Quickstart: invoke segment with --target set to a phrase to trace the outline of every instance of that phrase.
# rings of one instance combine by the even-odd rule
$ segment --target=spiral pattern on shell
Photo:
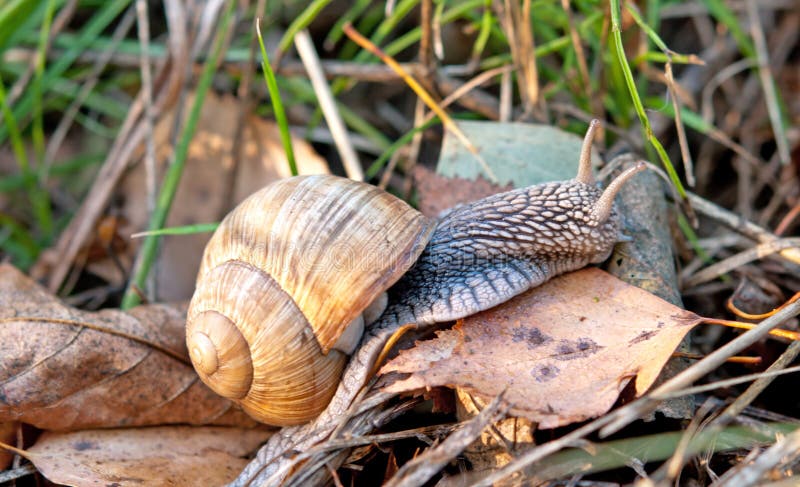
[[[207,245],[187,317],[187,344],[193,364],[202,380],[216,392],[239,403],[252,416],[266,423],[280,426],[305,422],[320,413],[333,395],[347,357],[333,348],[344,328],[412,266],[428,240],[435,224],[399,199],[370,185],[332,176],[303,176],[277,181],[249,197],[225,218]]]

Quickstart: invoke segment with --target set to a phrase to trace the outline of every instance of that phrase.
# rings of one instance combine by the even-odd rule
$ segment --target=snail
[[[455,320],[492,307],[559,274],[607,260],[620,236],[619,217],[612,202],[623,184],[645,166],[642,162],[620,174],[604,191],[595,186],[591,170],[591,145],[596,124],[593,120],[584,140],[576,179],[541,184],[497,194],[455,208],[436,220],[427,218],[401,200],[373,186],[334,176],[300,176],[277,181],[248,197],[224,219],[206,247],[187,317],[187,345],[197,374],[212,390],[237,402],[248,414],[265,423],[281,426],[305,423],[320,414],[332,399],[349,356],[357,346],[366,323],[371,333],[406,323],[424,325]]]

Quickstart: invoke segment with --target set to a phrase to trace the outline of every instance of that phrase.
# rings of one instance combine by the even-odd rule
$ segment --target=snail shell
[[[302,423],[315,417],[325,408],[336,388],[348,355],[361,336],[347,327],[352,322],[359,323],[360,315],[412,266],[430,237],[435,224],[401,200],[373,186],[333,176],[305,176],[281,180],[250,196],[225,218],[208,243],[198,275],[197,284],[187,315],[187,344],[193,364],[202,380],[214,391],[239,403],[248,414],[265,423],[281,426]]]

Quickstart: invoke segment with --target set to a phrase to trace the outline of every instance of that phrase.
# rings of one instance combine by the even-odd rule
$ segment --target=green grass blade
[[[676,53],[667,54],[660,52],[649,51],[639,55],[633,60],[633,64],[638,64],[645,61],[664,63],[670,62],[673,64],[703,64],[696,55],[690,54],[688,55]]]
[[[481,54],[484,50],[489,39],[493,22],[493,16],[491,6],[491,0],[485,0],[484,3],[479,33],[473,45],[472,58],[476,60],[480,58]]]
[[[7,129],[10,135],[12,148],[19,168],[23,175],[27,175],[30,171],[27,155],[16,120],[10,108],[6,102],[6,97],[5,86],[1,77],[0,79],[0,106]]]
[[[3,82],[0,78],[0,107],[11,141],[12,149],[22,176],[25,181],[25,187],[32,206],[38,227],[44,234],[44,239],[48,240],[52,233],[52,219],[49,196],[45,190],[39,186],[39,182],[31,170],[24,144],[15,118],[10,108],[6,102],[6,94]]]
[[[208,223],[204,224],[198,224],[175,227],[171,227],[141,232],[131,235],[131,238],[137,238],[153,236],[178,235],[187,235],[214,232],[218,227],[220,223]]]
[[[354,24],[357,31],[362,32],[372,32],[384,20],[384,6],[371,1],[367,9],[357,20]],[[338,58],[342,60],[352,60],[359,53],[360,47],[350,39],[346,38],[342,47],[339,51]]]
[[[118,54],[137,56],[141,55],[142,47],[137,40],[124,40],[117,42],[109,36],[97,36],[89,42],[84,53],[91,53],[94,55],[99,55],[104,51],[112,49]],[[52,38],[52,47],[55,49],[69,49],[79,39],[79,34],[68,32],[62,32]],[[154,60],[164,60],[168,55],[168,49],[166,45],[162,43],[154,42],[149,46],[148,52]],[[241,48],[239,49],[233,49],[225,58],[227,61],[236,62],[246,61],[248,53],[246,49]],[[36,38],[33,32],[24,33],[21,40],[26,43],[35,42]]]
[[[727,27],[742,53],[748,58],[755,59],[756,55],[754,46],[750,38],[742,28],[737,17],[722,0],[703,0],[703,2],[713,17],[719,22],[723,24]]]
[[[50,171],[50,175],[54,177],[62,176],[77,172],[83,169],[91,166],[100,164],[105,159],[105,154],[99,154],[96,153],[80,155],[72,159],[53,166]],[[36,183],[37,177],[33,174],[16,174],[7,176],[0,178],[0,193],[18,190],[22,189],[32,182]]]
[[[119,14],[129,4],[131,0],[116,0],[102,4],[102,8],[93,14],[82,28],[80,34],[76,39],[75,43],[70,46],[51,64],[42,77],[42,91],[46,92],[52,88],[54,83],[58,81],[67,69],[91,43]],[[15,106],[13,112],[17,121],[24,121],[31,112],[34,101],[34,92],[30,89],[21,98]],[[0,145],[8,135],[7,127],[0,125]],[[24,124],[20,123],[20,127],[24,129]]]
[[[393,10],[391,15],[379,23],[373,34],[369,37],[371,42],[378,47],[383,41],[392,31],[401,20],[418,4],[419,0],[402,0]],[[331,89],[334,95],[338,95],[350,85],[351,81],[347,78],[336,78],[331,84]],[[361,48],[354,57],[355,62],[375,62],[378,58],[368,51]],[[315,126],[322,120],[321,109],[317,108],[314,118],[309,125],[311,127]],[[420,31],[418,27],[413,30],[419,34]],[[387,51],[390,56],[394,54]]]
[[[40,250],[40,246],[29,232],[12,218],[0,212],[0,250],[10,256],[12,261],[15,266],[24,271],[28,269],[33,263]]]
[[[19,33],[19,27],[24,26],[26,18],[35,20],[39,14],[37,11],[44,6],[41,2],[36,2],[29,0],[12,0],[0,3],[0,53],[1,55],[9,40],[15,35]]]
[[[259,42],[262,58],[262,67],[265,83],[267,87],[275,116],[278,125],[282,143],[288,162],[291,175],[294,176],[298,175],[298,171],[292,144],[288,121],[285,112],[274,72],[271,67],[267,53],[264,44],[259,25],[257,20],[256,24],[257,36]]]
[[[345,14],[340,17],[331,29],[324,41],[324,46],[331,48],[343,37],[343,26],[347,23],[352,23],[372,4],[372,0],[357,0],[352,7],[345,12]]]
[[[394,8],[390,16],[386,17],[378,26],[375,31],[369,38],[375,45],[381,45],[388,35],[389,36],[395,28],[418,4],[420,0],[402,0]],[[376,60],[377,58],[367,50],[361,50],[354,60],[362,62],[371,59]]]
[[[639,95],[631,69],[626,58],[620,30],[620,7],[619,0],[611,0],[612,36],[616,51],[618,61],[633,105],[645,133],[645,137],[655,150],[659,157],[674,186],[682,198],[686,198],[686,192],[670,159],[660,141],[654,136],[650,123]]]
[[[626,9],[640,28],[646,33],[648,37],[661,51],[660,53],[651,51],[637,56],[634,60],[634,64],[643,61],[654,61],[663,63],[670,62],[674,64],[699,64],[703,62],[696,56],[677,53],[668,48],[664,42],[652,27],[642,19],[637,10],[630,4],[626,2]]]
[[[323,8],[327,6],[332,0],[315,0],[290,24],[279,43],[279,52],[286,52],[292,45],[296,33],[305,28],[313,21]]]
[[[37,169],[42,167],[44,162],[45,146],[45,140],[43,118],[42,81],[46,60],[46,51],[50,34],[50,29],[55,8],[55,0],[48,0],[46,9],[40,32],[39,40],[36,53],[37,59],[35,70],[35,75],[32,82],[33,98],[33,122],[32,139],[37,165]]]
[[[686,217],[682,214],[678,214],[677,222],[679,227],[697,256],[701,258],[705,263],[710,264],[714,262],[710,255],[699,245],[699,238]]]
[[[663,52],[669,52],[669,49],[660,37],[640,16],[637,9],[630,4],[626,3],[626,9],[640,28],[644,31],[653,43]]]
[[[33,117],[32,140],[36,163],[36,171],[39,176],[39,183],[44,189],[47,185],[44,162],[45,152],[45,134],[44,134],[42,81],[46,60],[46,52],[50,34],[50,29],[55,9],[55,0],[48,0],[40,32],[40,36],[37,49],[37,59],[32,86],[33,94]],[[50,241],[53,230],[53,226],[49,194],[45,189],[39,193],[44,201],[40,202],[41,208],[43,212],[40,216],[39,224],[45,236],[46,240]]]
[[[642,464],[667,460],[674,454],[685,432],[680,431],[656,434],[591,444],[590,448],[573,448],[556,453],[541,461],[534,464],[531,470],[535,472],[536,480],[546,480],[567,477],[578,474],[583,475],[629,466],[634,459]],[[705,452],[721,452],[739,449],[750,450],[756,447],[773,443],[779,438],[796,430],[799,425],[786,423],[769,423],[758,429],[741,426],[735,426],[724,428],[710,428],[699,431],[688,443],[686,453],[690,455],[696,455]]]

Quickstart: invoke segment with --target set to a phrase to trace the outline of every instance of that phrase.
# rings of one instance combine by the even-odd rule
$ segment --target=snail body
[[[537,185],[494,195],[470,204],[460,206],[447,214],[438,224],[427,246],[414,266],[390,291],[390,302],[394,304],[385,314],[395,314],[398,321],[422,324],[455,320],[495,306],[560,274],[607,260],[619,236],[619,219],[613,206],[602,201],[603,192],[595,186],[571,180]],[[596,212],[599,203],[603,211]]]
[[[317,416],[332,399],[348,357],[358,340],[362,314],[380,315],[371,329],[372,335],[404,323],[430,324],[461,318],[494,306],[561,273],[606,260],[619,238],[619,219],[612,202],[618,190],[643,164],[622,173],[603,192],[595,186],[591,173],[590,152],[594,123],[585,137],[578,176],[574,180],[542,184],[498,194],[453,209],[438,221],[428,219],[395,197],[370,185],[332,176],[296,177],[278,181],[251,196],[225,218],[206,248],[187,318],[187,343],[193,363],[202,380],[216,392],[239,403],[252,417],[279,426],[303,423]],[[389,305],[382,314],[369,307],[387,292]]]

